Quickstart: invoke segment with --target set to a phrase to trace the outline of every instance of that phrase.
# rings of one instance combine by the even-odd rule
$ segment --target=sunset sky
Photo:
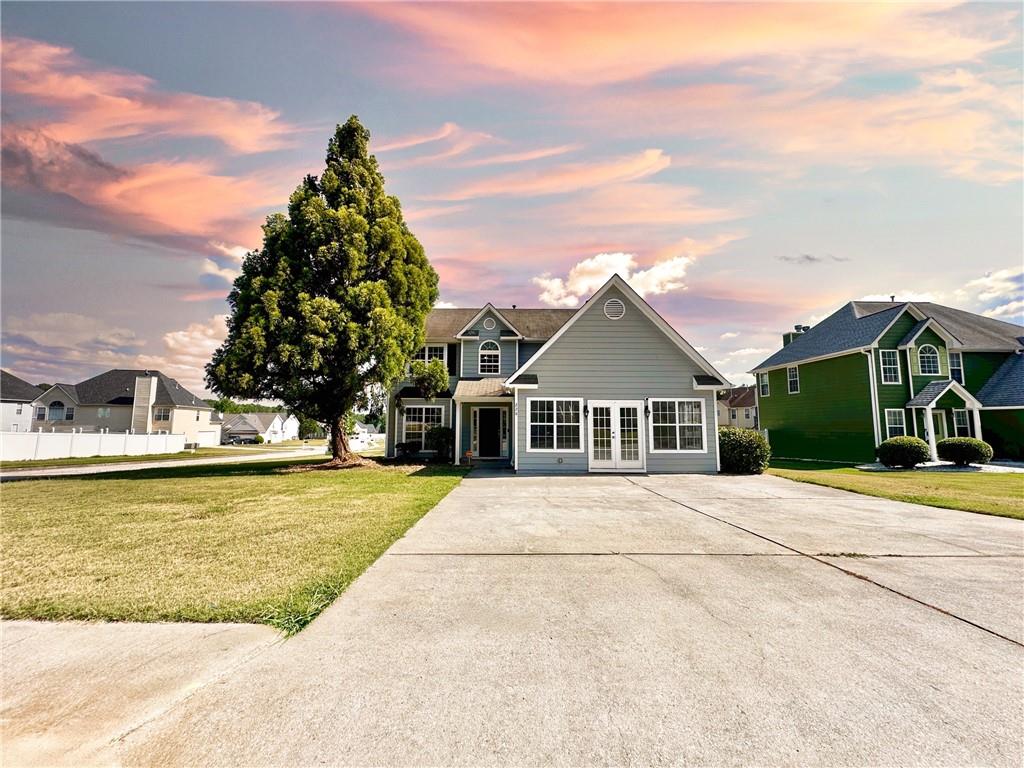
[[[1022,322],[1022,52],[1020,4],[674,5],[420,4],[334,5],[3,3],[2,366],[33,382],[74,381],[112,367],[155,367],[202,391],[202,367],[224,333],[225,297],[245,251],[259,246],[262,218],[281,209],[305,173],[319,173],[333,125],[356,113],[365,124],[388,185],[441,277],[441,299],[449,305],[577,306],[614,271],[624,275],[685,337],[736,382],[780,343],[780,333],[795,323],[813,323],[848,300],[867,297],[932,300]]]

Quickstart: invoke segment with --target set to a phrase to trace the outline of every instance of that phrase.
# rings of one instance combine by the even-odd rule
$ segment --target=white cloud
[[[229,283],[233,283],[240,273],[239,271],[228,267],[222,267],[216,263],[213,259],[208,258],[203,261],[202,273],[214,275],[220,277]]]
[[[984,277],[967,282],[964,286],[956,291],[958,297],[977,300],[981,302],[987,302],[996,299],[1017,298],[1024,290],[1024,267],[1015,267],[986,273]]]
[[[664,252],[664,258],[645,269],[639,269],[635,255],[623,252],[601,253],[581,261],[572,267],[565,278],[553,277],[549,272],[533,278],[532,282],[541,288],[540,301],[549,306],[564,307],[577,307],[582,298],[596,291],[613,275],[617,274],[642,296],[657,295],[685,288],[685,276],[690,265],[699,257],[716,250],[738,237],[734,235],[722,235],[706,240],[683,239]]]
[[[1024,323],[1024,300],[1014,300],[987,310],[983,312],[986,316],[1018,323]]]
[[[434,307],[440,309],[452,309],[457,308],[457,305],[451,302],[439,300],[435,302]]]
[[[241,245],[229,245],[222,242],[214,241],[210,241],[210,245],[219,252],[239,263],[242,261],[250,250]]]
[[[723,340],[727,340],[729,339],[736,338],[740,335],[738,332],[734,332],[730,331],[731,332],[726,332],[721,334],[719,338]]]
[[[728,357],[736,357],[766,354],[772,352],[773,350],[769,348],[756,348],[747,347],[726,353]]]
[[[898,290],[890,294],[873,294],[860,297],[857,301],[874,302],[889,302],[894,294],[896,303],[911,302],[938,302],[942,300],[943,294],[940,292],[918,292],[907,290]]]
[[[93,348],[103,348],[116,349],[139,345],[139,340],[133,330],[112,326],[99,319],[73,313],[44,313],[31,315],[24,317],[10,317],[5,324],[5,333],[24,337],[42,346],[51,347],[70,347],[87,346]]]

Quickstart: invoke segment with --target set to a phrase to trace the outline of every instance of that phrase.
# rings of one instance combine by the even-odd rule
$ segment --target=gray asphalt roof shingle
[[[136,377],[152,376],[158,379],[154,405],[160,405],[211,410],[211,406],[204,400],[186,389],[175,380],[163,374],[159,371],[127,369],[113,369],[72,386],[72,393],[79,404],[98,405],[132,405],[134,398]],[[60,384],[65,388],[69,385]]]
[[[930,405],[948,389],[952,385],[952,380],[947,379],[930,382],[917,393],[907,404],[908,407],[924,407]]]
[[[0,370],[0,400],[15,402],[31,402],[43,394],[43,390],[14,375],[7,371]]]
[[[1007,359],[979,391],[976,395],[985,407],[1008,407],[1017,406],[1024,407],[1024,354],[1014,354]]]
[[[538,339],[549,339],[577,310],[571,309],[527,309],[497,308],[497,311],[527,338]],[[433,309],[426,318],[426,337],[433,340],[449,339],[454,341],[458,332],[480,312],[481,308],[454,308],[450,309]]]
[[[957,309],[929,302],[900,303],[882,302],[850,302],[756,366],[754,370],[796,363],[810,359],[854,350],[871,345],[901,312],[912,306],[927,318],[932,318],[947,332],[953,335],[967,349],[1001,350],[1012,351],[1024,345],[1024,327]]]

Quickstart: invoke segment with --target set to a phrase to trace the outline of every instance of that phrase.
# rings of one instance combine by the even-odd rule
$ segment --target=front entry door
[[[645,465],[644,456],[643,401],[589,401],[589,424],[590,446],[589,467],[591,471],[642,471]]]
[[[945,417],[945,411],[937,410],[932,412],[933,428],[936,441],[942,440],[947,438],[947,433]]]
[[[501,456],[501,408],[480,408],[478,418],[478,435],[479,457],[484,458],[495,458]]]

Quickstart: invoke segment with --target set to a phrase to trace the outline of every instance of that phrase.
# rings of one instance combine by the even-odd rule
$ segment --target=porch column
[[[453,407],[455,410],[454,428],[455,432],[454,439],[454,463],[457,465],[461,464],[461,403],[453,399]]]
[[[928,436],[928,440],[931,457],[931,461],[938,462],[936,437],[935,436],[935,428],[933,416],[933,410],[930,405],[924,408],[925,414],[925,424]]]
[[[983,440],[980,416],[980,409],[977,408],[972,409],[972,414],[974,430],[974,435],[976,439]]]

